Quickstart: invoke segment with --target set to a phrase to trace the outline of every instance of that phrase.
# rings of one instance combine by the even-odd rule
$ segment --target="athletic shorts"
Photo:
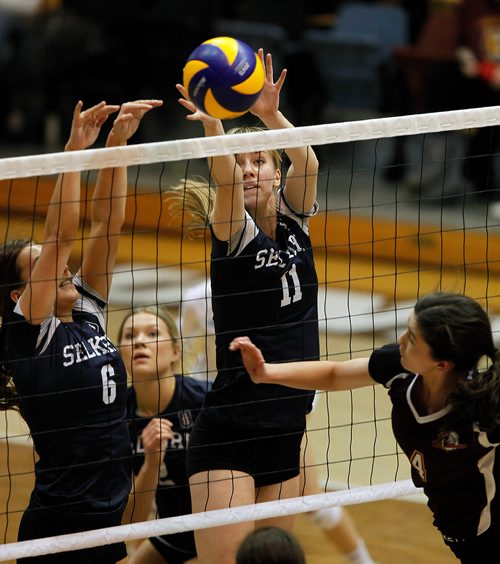
[[[39,506],[32,499],[21,519],[18,535],[18,541],[28,540],[80,532],[95,529],[120,525],[124,507],[117,511],[102,514],[76,513],[58,511]],[[124,542],[73,551],[69,551],[29,558],[17,559],[18,564],[30,563],[43,564],[114,564],[127,556],[126,546]]]
[[[268,429],[241,429],[235,426],[215,424],[212,419],[207,418],[202,411],[198,416],[191,434],[187,454],[187,470],[189,476],[205,471],[222,469],[240,471],[248,474],[254,478],[256,488],[286,481],[299,475],[300,465],[300,447],[304,430]]]
[[[189,532],[171,535],[167,535],[155,537],[150,537],[149,539],[152,544],[165,560],[169,564],[181,564],[197,556],[193,531],[187,531]]]

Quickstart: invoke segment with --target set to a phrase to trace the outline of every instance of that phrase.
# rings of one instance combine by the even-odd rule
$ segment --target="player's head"
[[[422,337],[430,348],[432,355],[435,359],[447,360],[452,362],[456,371],[465,372],[475,368],[482,357],[486,356],[493,360],[496,358],[496,350],[493,340],[490,321],[486,312],[475,300],[461,294],[437,292],[427,295],[419,299],[416,304],[414,310],[415,319]]]
[[[168,312],[159,307],[145,307],[134,310],[123,319],[118,332],[118,340],[119,350],[129,375],[136,379],[160,376],[169,376],[174,373],[181,351],[179,333],[176,322]]]
[[[14,290],[20,291],[24,286],[25,282],[22,278],[21,266],[17,263],[20,252],[32,243],[26,239],[18,239],[4,243],[0,248],[0,325],[2,329],[12,319],[14,304],[11,295]],[[4,410],[12,408],[19,408],[19,403],[14,385],[12,379],[11,369],[6,352],[3,331],[0,331],[0,409]]]
[[[42,246],[25,239],[11,241],[3,245],[0,254],[0,268],[2,272],[0,280],[1,288],[1,315],[4,320],[9,319],[13,306],[19,299],[31,278],[34,267],[42,251]],[[73,283],[73,278],[67,264],[60,278],[54,281],[57,285],[57,293],[55,301],[55,314],[61,316],[70,313],[79,295]]]
[[[25,276],[22,261],[18,260],[22,252],[28,247],[32,245],[32,241],[27,239],[16,239],[5,243],[0,248],[0,314],[2,318],[2,322],[6,322],[12,317],[13,305],[12,293],[15,291],[21,291],[28,280],[23,278]]]
[[[421,355],[434,370],[427,376],[433,379],[440,376],[447,392],[446,403],[451,409],[442,422],[443,429],[452,429],[458,419],[474,423],[484,430],[492,430],[498,423],[498,416],[500,409],[500,365],[497,350],[494,343],[488,315],[478,302],[464,295],[451,293],[433,293],[419,299],[410,318],[409,328],[413,325],[417,340],[423,342],[428,352]],[[413,371],[411,367],[405,365],[408,361],[405,349],[406,343],[400,339],[401,361],[404,367]]]
[[[266,129],[262,127],[252,126],[240,126],[228,130],[227,134],[237,134],[258,132],[262,131],[266,131]],[[281,151],[277,150],[269,150],[264,152],[270,156],[273,162],[276,169],[280,169],[282,162],[282,155]]]
[[[267,151],[255,151],[243,153],[239,153],[235,155],[236,162],[242,172],[245,208],[254,217],[258,208],[267,209],[269,205],[273,210],[275,206],[274,196],[281,183],[281,156],[279,151],[273,150]],[[246,126],[232,129],[228,133],[238,134],[259,131],[263,131],[263,128]]]
[[[236,559],[236,564],[305,564],[306,561],[303,549],[292,533],[278,527],[265,527],[259,528],[248,534],[238,548]]]

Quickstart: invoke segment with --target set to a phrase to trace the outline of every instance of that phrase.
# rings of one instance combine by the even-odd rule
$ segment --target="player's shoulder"
[[[391,343],[374,350],[371,355],[369,361],[369,373],[374,380],[386,386],[390,380],[396,376],[408,374],[402,366],[399,345],[396,343]]]
[[[209,380],[203,380],[179,374],[176,374],[176,385],[177,389],[181,390],[184,395],[188,394],[192,397],[204,397],[207,392],[211,390],[212,384]]]

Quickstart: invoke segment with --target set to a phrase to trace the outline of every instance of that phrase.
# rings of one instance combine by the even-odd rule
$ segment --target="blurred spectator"
[[[500,44],[498,40],[500,33],[500,0],[462,0],[457,13],[458,39],[455,59],[435,66],[434,71],[429,77],[426,87],[426,107],[429,112],[457,110],[478,107],[494,106],[500,103]],[[497,127],[486,127],[468,131],[466,153],[463,173],[467,181],[467,191],[475,194],[476,198],[484,199],[492,203],[491,211],[496,214],[500,213],[500,195],[497,189],[493,153],[498,146],[499,134]]]
[[[456,7],[453,20],[456,32],[448,35],[455,37],[454,56],[433,60],[431,53],[435,46],[420,45],[422,53],[422,63],[427,64],[427,73],[420,72],[420,78],[423,82],[423,98],[418,105],[418,111],[432,112],[449,111],[500,104],[500,43],[496,40],[500,34],[500,0],[463,0]],[[447,175],[448,186],[444,193],[473,193],[477,199],[490,201],[492,214],[500,215],[500,195],[497,190],[494,158],[493,154],[498,146],[499,135],[497,126],[468,130],[466,138],[458,133],[450,134],[447,139],[448,146],[447,153],[448,157],[466,156],[462,166],[458,160],[450,163],[450,170]],[[386,169],[386,179],[391,180],[402,179],[404,173],[408,171],[404,164],[406,160],[407,138],[397,138],[395,154],[391,163],[393,166]],[[397,114],[413,113],[411,92],[406,92],[402,89],[398,90],[400,103]],[[438,134],[428,137],[427,149],[431,154],[443,141]],[[437,190],[442,191],[443,185],[432,187],[429,178],[427,191]],[[418,178],[426,178],[426,169],[418,171]],[[465,141],[466,148],[460,148]],[[394,166],[402,162],[401,167]]]
[[[57,115],[62,122],[71,114],[76,98],[81,98],[90,105],[105,97],[110,102],[128,97],[132,99],[160,97],[168,101],[169,91],[173,101],[177,99],[175,84],[182,77],[182,69],[189,54],[199,43],[210,36],[212,16],[211,3],[197,2],[149,0],[61,0],[55,9],[41,11],[31,18],[19,41],[9,71],[10,106],[7,127],[13,141],[44,142],[46,115]],[[167,111],[157,116],[155,122],[174,113]]]
[[[13,69],[13,62],[18,43],[31,17],[41,9],[42,5],[42,0],[0,0],[0,80],[2,84],[0,91],[0,139],[4,137],[7,126],[6,122],[8,113],[8,108],[12,97],[9,88],[9,76]]]
[[[400,4],[404,7],[408,14],[409,28],[409,37],[412,44],[416,42],[429,15],[431,0],[401,0]]]

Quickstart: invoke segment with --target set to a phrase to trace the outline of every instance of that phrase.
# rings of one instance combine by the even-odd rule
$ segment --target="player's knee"
[[[334,507],[325,508],[310,512],[309,514],[316,525],[317,525],[323,529],[328,530],[336,527],[340,522],[342,518],[343,511],[342,507],[336,506]]]

